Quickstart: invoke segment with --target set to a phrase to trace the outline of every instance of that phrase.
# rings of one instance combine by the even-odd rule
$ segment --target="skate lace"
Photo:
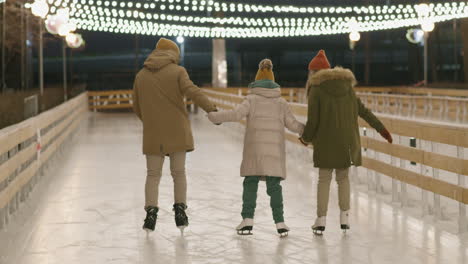
[[[145,222],[151,222],[156,221],[157,213],[156,211],[152,210],[150,211],[149,211],[145,220]]]
[[[175,217],[178,218],[185,218],[186,216],[185,211],[186,207],[183,205],[176,205],[173,210],[175,213]]]

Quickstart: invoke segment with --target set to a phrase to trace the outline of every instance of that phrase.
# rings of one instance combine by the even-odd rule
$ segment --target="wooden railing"
[[[89,103],[89,109],[93,111],[108,109],[131,109],[133,104],[132,95],[133,94],[132,90],[110,90],[108,91],[88,91]]]
[[[404,95],[425,95],[437,96],[460,97],[468,97],[468,89],[444,89],[424,88],[408,87],[397,86],[393,87],[356,87],[356,92],[371,93],[399,94]]]
[[[356,88],[357,94],[366,105],[373,111],[378,113],[395,115],[405,117],[435,120],[450,122],[463,123],[468,122],[468,98],[442,96],[420,95],[411,95],[376,93],[374,91],[391,92],[398,89],[384,88]],[[88,92],[90,110],[95,111],[113,109],[132,109],[132,90],[116,90],[114,91],[92,91]],[[289,102],[302,103],[306,103],[305,89],[297,88],[282,88],[282,96]],[[210,90],[228,94],[239,95],[244,96],[248,94],[248,88],[243,87],[239,88],[208,88]],[[187,105],[193,104],[190,100],[186,100]],[[459,95],[464,94],[459,91]],[[368,92],[361,92],[363,90]]]
[[[88,91],[88,101],[89,109],[94,112],[102,110],[130,109],[132,108],[133,104],[133,90],[111,90],[107,91]],[[186,100],[186,105],[191,105],[194,103],[190,100]]]
[[[406,117],[444,121],[451,122],[466,123],[468,120],[468,98],[463,98],[434,96],[402,95],[385,94],[375,93],[364,93],[358,92],[357,94],[362,101],[371,109],[376,112]]]
[[[417,88],[403,88],[399,87],[387,88],[372,88],[356,87],[357,96],[373,111],[378,113],[395,115],[405,117],[463,123],[468,122],[468,98],[456,97],[455,96],[468,96],[468,91],[462,90],[429,89]],[[282,95],[288,102],[307,103],[305,89],[297,88],[282,88]],[[209,88],[214,91],[245,96],[248,92],[248,88]],[[445,96],[433,96],[439,94],[445,94]],[[403,94],[387,94],[400,92]]]
[[[422,209],[425,214],[432,213],[440,218],[441,210],[440,197],[445,197],[459,203],[459,232],[467,231],[466,203],[468,205],[468,189],[465,183],[465,178],[468,174],[468,161],[465,157],[465,151],[468,146],[468,125],[453,125],[438,123],[432,123],[386,116],[378,116],[395,138],[394,144],[385,143],[376,132],[370,129],[368,124],[359,119],[362,147],[364,151],[363,166],[367,171],[368,179],[365,181],[377,191],[382,190],[381,175],[387,176],[392,182],[391,186],[392,200],[400,203],[404,206],[408,205],[409,193],[407,186],[417,187],[421,191]],[[205,93],[222,109],[231,109],[244,100],[241,96],[206,89]],[[301,120],[305,120],[308,106],[294,103],[290,105],[295,115]],[[287,139],[292,142],[300,144],[296,135],[287,133]],[[409,145],[410,141],[415,142],[418,147],[414,148]],[[429,201],[428,192],[434,197],[433,202]],[[450,181],[451,176],[455,176],[456,181]],[[456,154],[450,155],[450,150]]]
[[[75,98],[35,117],[26,120],[18,124],[0,130],[0,228],[8,222],[9,214],[14,212],[18,207],[20,202],[25,200],[42,170],[43,166],[48,162],[60,146],[67,140],[68,136],[76,130],[88,111],[87,106],[87,95],[83,94]]]

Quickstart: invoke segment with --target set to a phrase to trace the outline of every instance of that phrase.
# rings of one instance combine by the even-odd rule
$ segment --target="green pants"
[[[243,218],[253,218],[256,206],[258,184],[260,180],[260,176],[245,176],[243,183],[243,206],[241,214]],[[283,205],[282,188],[280,184],[281,178],[279,177],[274,177],[266,176],[267,193],[270,197],[270,205],[272,209],[273,218],[276,223],[284,222],[283,211]]]

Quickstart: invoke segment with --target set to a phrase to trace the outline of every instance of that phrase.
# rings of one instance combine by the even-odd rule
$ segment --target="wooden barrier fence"
[[[464,157],[465,150],[468,146],[468,126],[451,124],[432,123],[385,116],[378,116],[395,138],[394,144],[389,144],[383,141],[378,137],[372,138],[368,130],[369,125],[360,119],[361,140],[363,149],[372,150],[373,154],[363,155],[363,165],[374,178],[378,185],[382,174],[392,179],[392,200],[406,206],[408,202],[407,184],[421,189],[423,210],[428,214],[428,191],[434,195],[434,215],[440,215],[440,196],[446,197],[459,203],[459,229],[461,233],[467,230],[466,204],[468,204],[468,190],[465,183],[465,178],[468,174],[468,159]],[[222,109],[232,109],[244,99],[240,96],[206,89],[205,93]],[[291,107],[295,115],[304,120],[307,113],[307,106],[293,103]],[[445,171],[457,174],[457,183],[452,183],[440,177],[440,171]],[[442,154],[437,148],[441,145],[448,145],[456,149],[457,155]],[[407,137],[418,140],[419,149],[404,145],[402,140]],[[415,162],[419,164],[419,173],[407,168],[407,162]],[[296,135],[287,133],[287,139],[292,142],[300,144]],[[381,156],[386,156],[390,159],[385,159]],[[430,177],[427,171],[432,172]],[[379,188],[375,187],[377,192]]]
[[[357,94],[364,104],[374,112],[399,116],[423,119],[438,120],[448,122],[464,123],[468,121],[468,98],[452,97],[445,96],[388,94],[371,92],[368,91],[393,91],[388,88],[356,88]],[[132,90],[116,90],[114,91],[92,91],[88,92],[90,110],[95,111],[114,109],[132,109]],[[282,95],[288,102],[303,103],[307,101],[304,89],[296,88],[282,88]],[[209,88],[209,90],[216,91],[221,93],[246,96],[248,92],[248,88]],[[193,104],[190,100],[186,100],[187,105]],[[458,95],[464,94],[460,91]],[[359,92],[363,90],[368,92]]]
[[[25,200],[32,189],[43,167],[51,158],[66,140],[69,135],[75,131],[80,123],[85,117],[88,111],[87,106],[87,95],[84,93],[77,97],[37,116],[26,120],[18,124],[0,130],[0,228],[4,226],[8,223],[9,215],[15,211],[18,207],[20,202]]]

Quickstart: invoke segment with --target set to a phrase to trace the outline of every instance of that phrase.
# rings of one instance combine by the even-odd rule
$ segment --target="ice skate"
[[[289,230],[290,230],[288,226],[286,226],[284,222],[280,222],[282,223],[277,223],[276,225],[277,231],[280,236],[280,237],[284,237],[288,236],[288,234]]]
[[[326,220],[326,216],[321,216],[323,217],[318,217],[315,222],[313,226],[312,225],[312,229],[314,233],[314,234],[319,235],[323,235],[324,230],[325,232]]]
[[[149,233],[153,231],[154,231],[157,219],[158,208],[157,207],[149,206],[145,208],[145,209],[147,213],[146,217],[144,221],[143,229]]]
[[[350,229],[349,221],[348,216],[349,218],[349,210],[347,211],[341,211],[340,216],[340,226],[344,233],[346,233],[347,230]]]
[[[252,218],[245,218],[236,228],[238,236],[239,235],[252,235],[253,224],[254,224]]]
[[[181,233],[182,237],[183,235],[184,229],[189,225],[188,218],[185,212],[185,211],[187,208],[187,206],[183,203],[177,203],[172,207],[174,207],[173,210],[175,213],[175,218],[176,226],[180,229]]]

